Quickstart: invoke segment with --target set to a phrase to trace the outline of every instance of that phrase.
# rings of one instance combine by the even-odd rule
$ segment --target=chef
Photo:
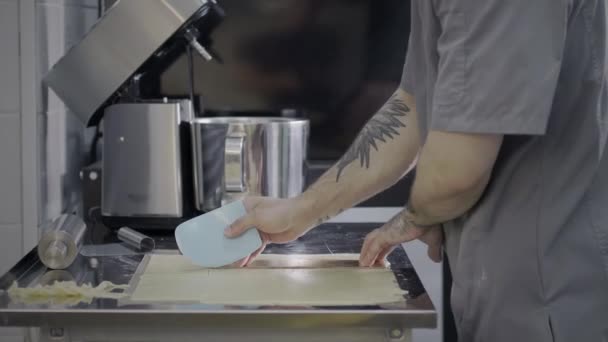
[[[416,174],[411,193],[404,195],[405,208],[383,226],[366,236],[359,263],[366,267],[382,261],[398,244],[419,238],[428,245],[430,257],[438,261],[444,248],[453,274],[452,305],[460,341],[566,341],[608,341],[608,157],[605,148],[608,131],[607,37],[605,0],[412,0],[412,27],[401,85],[365,126],[344,156],[301,196],[289,199],[249,198],[245,201],[248,213],[225,231],[230,238],[256,227],[266,243],[284,243],[298,238],[317,224],[393,185],[415,166]],[[260,250],[242,262],[249,263]]]

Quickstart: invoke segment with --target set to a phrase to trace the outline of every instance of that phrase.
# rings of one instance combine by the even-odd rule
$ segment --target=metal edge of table
[[[256,310],[249,311],[185,312],[172,312],[148,310],[144,311],[132,310],[113,311],[109,310],[81,310],[77,311],[61,310],[54,311],[50,310],[41,311],[37,310],[0,310],[0,325],[11,326],[61,326],[114,325],[147,326],[159,324],[167,325],[170,321],[171,326],[224,327],[288,328],[336,328],[356,326],[394,328],[433,328],[436,324],[436,312],[432,310],[409,311],[388,314],[383,312],[365,311],[336,311],[332,310],[320,311],[281,310],[264,311]]]
[[[435,328],[437,323],[437,313],[427,293],[409,300],[416,302],[421,309],[385,310],[331,310],[325,309],[315,310],[305,309],[299,310],[295,309],[217,310],[190,310],[122,309],[118,310],[106,309],[22,309],[0,308],[0,326],[28,326],[77,325],[81,326],[94,325],[110,325],[123,324],[147,326],[159,324],[166,324],[169,320],[174,325],[208,327],[235,327],[235,321],[241,327],[270,328],[274,327],[309,328],[335,328],[359,326],[393,328]],[[0,290],[5,290],[24,273],[36,267],[40,263],[35,247],[8,272],[0,278]]]

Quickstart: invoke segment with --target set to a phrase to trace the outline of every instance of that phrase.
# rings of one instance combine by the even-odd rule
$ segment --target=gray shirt
[[[605,0],[412,0],[412,28],[401,87],[416,97],[422,137],[430,130],[472,133],[504,134],[505,138],[490,183],[476,206],[459,219],[445,224],[446,248],[454,277],[452,304],[461,341],[565,341],[608,341],[608,157],[604,151],[608,129],[607,41]]]

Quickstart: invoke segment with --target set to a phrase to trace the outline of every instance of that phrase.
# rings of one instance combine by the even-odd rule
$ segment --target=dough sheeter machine
[[[165,302],[133,303],[119,299],[97,298],[73,303],[37,302],[27,303],[11,297],[8,291],[16,282],[21,288],[52,284],[57,281],[68,281],[95,286],[107,282],[118,285],[129,285],[130,291],[150,259],[150,253],[177,253],[174,237],[159,232],[155,238],[156,250],[146,253],[110,253],[92,256],[80,253],[69,268],[62,270],[50,270],[41,261],[35,248],[0,278],[0,327],[38,327],[41,341],[68,342],[118,341],[125,342],[158,341],[349,341],[411,341],[411,328],[434,328],[437,323],[436,311],[402,248],[398,248],[389,256],[390,270],[403,295],[390,304],[358,305],[213,305],[201,303],[171,303]],[[99,121],[104,107],[125,97],[137,97],[148,68],[161,69],[177,57],[173,54],[187,45],[206,59],[213,59],[215,54],[201,43],[210,26],[215,25],[213,17],[217,4],[210,0],[122,0],[106,13],[82,41],[69,51],[62,63],[55,66],[55,73],[65,76],[60,80],[47,79],[72,111],[88,123]],[[298,240],[289,244],[269,246],[263,254],[287,255],[283,262],[298,268],[324,268],[337,266],[330,260],[303,261],[298,255],[327,255],[359,252],[366,234],[381,224],[324,224]],[[116,234],[99,223],[89,230],[108,231],[102,241],[87,241],[88,245],[116,243]],[[356,262],[346,262],[338,266],[356,267]]]

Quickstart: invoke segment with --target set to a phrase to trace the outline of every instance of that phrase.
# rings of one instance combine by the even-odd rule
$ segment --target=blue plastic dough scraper
[[[237,201],[182,223],[176,228],[175,235],[178,247],[181,253],[200,266],[213,268],[220,267],[233,263],[246,257],[262,246],[262,242],[257,229],[251,229],[236,238],[226,238],[223,230],[236,220],[247,213],[242,201]]]

